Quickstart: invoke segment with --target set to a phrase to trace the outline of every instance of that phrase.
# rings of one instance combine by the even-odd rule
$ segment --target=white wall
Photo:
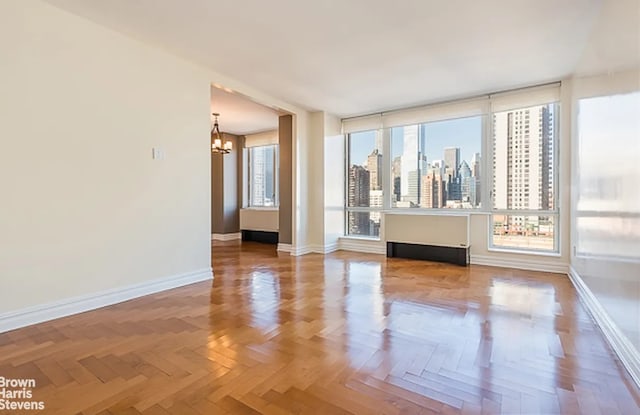
[[[0,206],[0,313],[190,272],[210,269],[210,206],[209,101],[210,75],[196,66],[39,1],[5,1],[0,3],[0,49],[2,53],[0,84],[0,187],[3,196]],[[160,147],[165,152],[165,160],[151,160],[152,147]]]
[[[340,237],[344,235],[345,217],[344,211],[345,189],[345,143],[344,136],[341,132],[341,123],[339,118],[329,114],[325,114],[324,127],[324,247],[330,249],[336,245]]]

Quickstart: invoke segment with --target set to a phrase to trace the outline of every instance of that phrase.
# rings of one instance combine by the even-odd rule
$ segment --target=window
[[[428,208],[471,209],[481,207],[481,158],[482,136],[482,116],[476,116],[391,128],[392,164],[391,170],[393,191],[391,207],[399,208]]]
[[[248,168],[249,186],[249,207],[273,207],[278,206],[278,145],[267,145],[248,148]]]
[[[545,253],[559,253],[559,212],[557,204],[557,140],[560,88],[555,84],[493,94],[476,98],[344,119],[341,126],[347,134],[345,220],[345,233],[349,235],[380,236],[380,215],[387,209],[405,209],[420,212],[435,211],[442,214],[444,210],[487,213],[489,249],[506,249]]]
[[[580,99],[578,117],[578,165],[577,198],[575,207],[576,255],[636,260],[640,259],[640,196],[638,185],[640,178],[640,169],[637,164],[640,159],[640,122],[638,115],[640,108],[640,91],[626,94],[593,97]]]
[[[491,219],[491,246],[495,248],[505,248],[557,252],[558,211],[556,200],[556,170],[553,153],[556,146],[558,109],[556,104],[545,104],[524,108],[493,113],[493,186],[492,190],[493,212]],[[520,120],[522,126],[518,129],[516,120]]]
[[[348,134],[347,171],[346,229],[348,235],[375,237],[379,237],[381,212],[383,207],[382,164],[382,131],[368,131]]]

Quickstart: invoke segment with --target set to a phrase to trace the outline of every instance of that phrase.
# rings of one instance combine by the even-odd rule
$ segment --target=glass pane
[[[630,94],[580,99],[578,123],[579,132],[578,155],[578,198],[576,208],[577,250],[579,254],[640,259],[640,194],[639,190],[640,170],[638,163],[640,155],[640,92]]]
[[[276,161],[277,145],[266,146],[254,147],[249,148],[249,170],[250,180],[249,184],[250,200],[250,206],[260,206],[264,207],[277,206],[277,166]]]
[[[348,235],[363,236],[378,237],[380,228],[380,212],[348,212],[347,219]]]
[[[594,97],[578,100],[578,143],[577,178],[572,182],[576,187],[575,215],[574,222],[576,237],[572,240],[578,253],[571,262],[576,272],[588,287],[614,323],[639,353],[640,350],[640,136],[640,91],[626,94]]]
[[[422,155],[419,152],[419,125],[413,125],[409,126],[391,128],[392,154],[392,178],[393,188],[392,207],[414,208],[419,206],[419,201],[420,175],[424,167],[420,163]]]
[[[508,215],[492,215],[492,243],[494,247],[503,248],[510,248],[532,250],[551,251],[555,251],[555,236],[556,216],[530,216]]]
[[[476,208],[481,206],[481,167],[482,117],[478,116],[393,128],[391,130],[392,146],[392,182],[394,186],[392,201],[392,207],[453,208]]]
[[[555,209],[554,166],[553,153],[557,115],[557,108],[555,104],[542,105],[494,113],[493,118],[493,205],[494,209],[524,209],[551,210]]]
[[[347,202],[349,207],[383,207],[382,184],[382,131],[370,131],[350,134],[349,139],[348,159],[349,164],[348,179],[348,198]]]

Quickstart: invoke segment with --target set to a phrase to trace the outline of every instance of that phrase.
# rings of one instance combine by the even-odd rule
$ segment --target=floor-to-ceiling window
[[[346,219],[345,234],[378,238],[385,212],[430,213],[479,213],[487,215],[487,246],[489,250],[549,254],[557,254],[559,250],[558,155],[559,84],[544,86],[403,110],[399,110],[345,120],[343,126],[347,135],[346,180]]]

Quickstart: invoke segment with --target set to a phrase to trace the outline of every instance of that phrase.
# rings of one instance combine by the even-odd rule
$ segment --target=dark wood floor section
[[[583,308],[566,276],[478,266],[463,267],[347,252],[299,257],[277,256],[274,246],[254,243],[222,242],[213,244],[215,282],[200,283],[83,314],[0,334],[0,377],[36,379],[33,399],[45,401],[47,414],[519,414],[639,414],[639,393]]]

